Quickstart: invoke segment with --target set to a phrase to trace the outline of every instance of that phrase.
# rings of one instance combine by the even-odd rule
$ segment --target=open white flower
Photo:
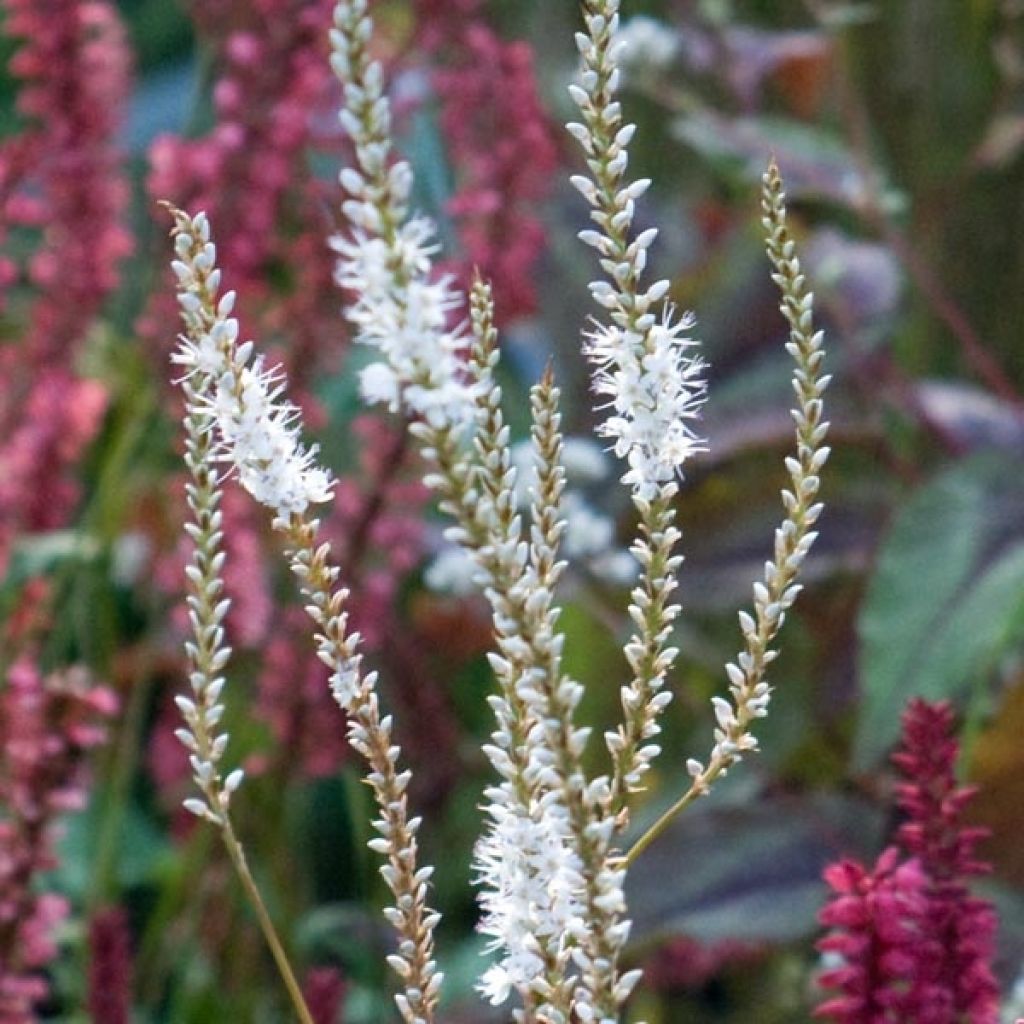
[[[513,990],[526,991],[545,973],[541,942],[548,939],[567,944],[584,929],[581,864],[573,849],[567,821],[553,794],[549,794],[529,817],[499,798],[487,804],[492,823],[489,831],[476,846],[475,865],[480,878],[487,883],[480,896],[483,913],[479,931],[491,938],[486,949],[501,952],[501,960],[482,975],[478,988],[495,1006],[504,1002]],[[500,786],[491,795],[498,796],[501,791]]]
[[[598,429],[601,435],[612,439],[614,454],[627,460],[629,468],[622,480],[631,486],[638,497],[651,499],[660,486],[680,475],[683,463],[695,453],[707,450],[705,443],[693,430],[692,423],[698,416],[706,396],[703,359],[687,352],[698,343],[686,333],[695,323],[690,315],[674,320],[670,309],[660,323],[654,323],[644,335],[615,324],[597,326],[588,337],[585,351],[595,365],[594,392],[609,399],[602,405],[612,413]]]
[[[212,382],[200,401],[200,408],[211,416],[216,438],[214,457],[231,465],[243,487],[259,502],[273,510],[276,516],[287,521],[294,514],[303,514],[310,505],[330,500],[332,484],[329,473],[316,463],[316,446],[306,449],[299,440],[297,407],[282,398],[285,382],[282,371],[266,368],[261,359],[252,360],[252,343],[238,344],[239,322],[232,315],[236,293],[228,292],[218,300],[212,325],[201,314],[204,300],[213,303],[220,276],[216,266],[216,249],[210,238],[208,218],[200,212],[177,234],[175,244],[178,258],[173,265],[178,281],[178,299],[184,321],[190,329],[181,338],[171,360],[186,369],[186,379],[198,374]]]

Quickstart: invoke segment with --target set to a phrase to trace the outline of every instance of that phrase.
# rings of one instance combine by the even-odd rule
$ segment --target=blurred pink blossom
[[[100,384],[78,378],[73,368],[78,349],[107,297],[118,285],[120,264],[133,245],[123,222],[129,192],[115,140],[129,83],[130,56],[116,8],[106,0],[6,0],[6,32],[18,42],[9,66],[19,85],[16,107],[26,123],[21,132],[0,144],[0,242],[12,231],[24,232],[34,246],[21,266],[9,258],[0,263],[0,293],[17,285],[28,286],[7,309],[25,328],[19,344],[3,347],[0,363],[0,574],[16,532],[54,529],[68,522],[78,493],[71,470],[100,425],[106,401]]]
[[[276,618],[274,632],[264,652],[256,711],[271,727],[281,756],[303,777],[315,778],[333,775],[348,758],[348,748],[343,717],[332,697],[328,680],[329,670],[317,657],[309,638],[304,611],[292,607]]]
[[[738,940],[723,940],[706,944],[686,935],[670,939],[653,955],[645,968],[645,978],[648,985],[656,990],[669,991],[684,989],[700,989],[730,967],[755,962],[764,955],[764,948],[755,943]]]
[[[55,957],[54,930],[69,910],[64,898],[38,890],[39,875],[55,866],[53,845],[56,823],[66,812],[82,809],[87,797],[81,770],[84,755],[105,739],[105,722],[114,716],[118,705],[112,691],[91,682],[83,670],[75,669],[45,677],[28,658],[16,662],[7,673],[6,687],[0,691],[0,805],[4,810],[0,825],[0,1020],[8,1024],[34,1021],[33,1005],[47,995],[47,983],[39,972]]]
[[[23,273],[39,294],[31,313],[27,343],[35,359],[48,361],[65,357],[119,281],[119,265],[132,248],[131,236],[122,223],[129,192],[115,141],[128,91],[131,61],[123,27],[114,6],[106,0],[7,0],[6,32],[20,43],[8,67],[21,83],[16,106],[28,124],[23,133],[0,147],[0,225],[40,230],[41,240]]]
[[[252,648],[260,646],[266,639],[274,611],[262,534],[264,526],[262,512],[236,484],[225,487],[221,508],[224,519],[224,548],[227,556],[224,569],[225,594],[232,602],[226,622],[230,642],[236,646]],[[183,579],[184,567],[177,579]]]
[[[345,980],[339,969],[332,967],[318,967],[312,969],[307,973],[303,987],[303,994],[314,1024],[337,1024],[343,1007],[346,988]]]
[[[333,260],[328,245],[337,193],[335,181],[317,176],[311,168],[312,155],[338,148],[335,86],[326,55],[332,0],[223,0],[189,6],[191,15],[216,56],[217,75],[212,93],[216,124],[198,139],[165,134],[152,143],[147,191],[154,200],[169,200],[184,208],[207,211],[217,230],[221,267],[239,297],[244,331],[258,331],[265,345],[277,345],[292,384],[292,398],[308,412],[312,404],[307,388],[319,369],[335,364],[343,336],[333,281]],[[139,325],[143,335],[169,344],[172,338],[167,326],[177,319],[168,289],[161,289]]]
[[[16,533],[48,531],[63,526],[71,519],[78,496],[78,487],[70,473],[101,424],[107,401],[106,391],[97,381],[76,378],[64,368],[43,366],[29,382],[17,418],[6,437],[0,443],[0,568]]]
[[[536,278],[538,263],[546,247],[546,233],[539,209],[550,194],[558,163],[556,136],[539,96],[531,47],[523,41],[504,41],[478,14],[476,4],[423,2],[418,5],[423,42],[436,50],[441,65],[433,80],[441,105],[441,123],[456,181],[456,191],[447,208],[455,221],[464,252],[456,268],[465,286],[475,269],[492,284],[498,322],[505,323],[537,312]]]

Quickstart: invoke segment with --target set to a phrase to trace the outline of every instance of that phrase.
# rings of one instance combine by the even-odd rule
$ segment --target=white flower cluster
[[[474,395],[463,368],[465,343],[462,331],[448,326],[461,303],[448,278],[430,279],[433,227],[427,219],[415,216],[397,230],[393,245],[357,230],[351,239],[336,237],[331,244],[340,255],[336,273],[337,283],[357,296],[347,311],[348,319],[357,327],[357,341],[375,347],[386,359],[368,366],[361,374],[361,390],[366,401],[384,404],[393,412],[405,410],[437,426],[447,424],[466,425],[473,415]],[[343,174],[349,189],[354,189],[356,173],[349,169]],[[400,253],[400,264],[396,267],[394,252]]]
[[[260,359],[252,360],[252,343],[238,344],[239,324],[232,315],[236,293],[228,292],[218,301],[212,323],[206,321],[205,304],[215,302],[220,278],[206,214],[200,213],[191,219],[190,230],[180,230],[175,239],[177,259],[171,264],[178,279],[178,300],[187,325],[196,328],[183,335],[172,360],[186,368],[187,375],[200,374],[214,381],[202,399],[203,409],[211,415],[217,438],[216,459],[231,464],[244,488],[259,502],[273,510],[277,517],[286,521],[294,514],[303,514],[310,505],[330,500],[331,480],[326,470],[316,464],[316,448],[304,449],[298,438],[296,407],[282,398],[284,383],[282,372],[266,368]]]
[[[497,787],[489,795],[488,813],[493,817],[490,831],[478,842],[474,861],[482,887],[480,932],[490,937],[487,952],[501,952],[501,959],[482,975],[478,987],[494,1006],[504,1003],[512,992],[534,990],[545,973],[544,949],[554,947],[563,951],[585,932],[584,910],[579,897],[584,885],[578,856],[574,852],[564,809],[551,792],[539,801],[535,814],[529,816],[509,806],[504,791]]]
[[[372,27],[365,0],[337,3],[332,34],[332,67],[343,86],[345,103],[338,117],[354,145],[359,167],[342,169],[339,181],[349,196],[342,208],[351,229],[350,237],[336,236],[331,244],[339,254],[336,282],[356,297],[346,314],[357,329],[357,340],[378,349],[387,361],[370,366],[360,377],[365,399],[424,418],[433,425],[467,425],[473,416],[473,391],[465,377],[463,353],[465,345],[462,329],[449,327],[461,303],[450,278],[432,279],[432,256],[436,249],[433,223],[422,215],[407,218],[413,174],[407,160],[390,163],[390,108],[384,92],[381,63],[369,60],[365,49]]]
[[[295,423],[298,409],[280,397],[284,388],[282,372],[265,368],[260,358],[251,365],[221,375],[210,403],[215,416],[221,442],[221,457],[236,468],[240,483],[257,501],[273,510],[278,517],[286,521],[294,514],[303,514],[310,505],[330,500],[331,484],[329,473],[316,462],[316,446],[306,450],[299,442]]]
[[[636,125],[622,122],[621,105],[615,97],[621,76],[620,60],[623,50],[617,0],[586,0],[584,8],[587,31],[575,36],[583,64],[579,82],[570,86],[570,95],[582,114],[582,121],[568,123],[567,130],[579,142],[587,158],[589,175],[573,175],[570,181],[593,208],[591,217],[598,228],[579,232],[580,240],[598,252],[600,266],[608,278],[589,285],[595,301],[609,313],[610,323],[598,325],[588,337],[585,349],[595,366],[594,388],[613,412],[600,431],[612,440],[615,453],[628,461],[629,468],[623,479],[640,499],[648,501],[671,484],[686,458],[705,448],[690,426],[704,401],[703,361],[685,352],[697,343],[685,333],[694,326],[690,315],[675,320],[670,306],[659,321],[652,309],[666,297],[671,284],[663,279],[642,290],[640,283],[657,230],[649,228],[630,239],[637,200],[649,189],[649,179],[627,182],[628,150]]]
[[[627,460],[629,468],[622,478],[641,499],[651,500],[663,485],[673,480],[688,457],[707,448],[690,424],[698,417],[705,398],[704,363],[700,357],[686,354],[697,342],[685,334],[694,324],[688,315],[674,321],[669,310],[661,323],[646,324],[647,314],[632,328],[613,324],[596,328],[589,336],[584,350],[597,367],[594,379],[594,392],[608,398],[604,406],[613,412],[598,428],[600,434],[611,439],[616,456]]]

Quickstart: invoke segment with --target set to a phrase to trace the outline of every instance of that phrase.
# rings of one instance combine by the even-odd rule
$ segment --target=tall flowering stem
[[[580,240],[597,251],[604,278],[591,284],[592,297],[608,314],[608,323],[597,323],[584,348],[593,366],[593,387],[610,412],[598,429],[628,466],[621,480],[628,485],[640,519],[639,536],[631,549],[641,565],[640,581],[632,592],[629,614],[638,629],[624,649],[633,677],[620,689],[624,723],[605,737],[612,760],[612,775],[601,796],[605,871],[618,870],[620,885],[627,862],[613,852],[611,843],[628,823],[628,796],[637,790],[657,753],[658,716],[672,697],[662,687],[678,652],[667,643],[679,606],[672,601],[682,557],[674,553],[680,537],[673,506],[683,462],[704,446],[691,427],[703,403],[705,390],[701,359],[689,354],[691,317],[676,318],[671,307],[653,311],[670,289],[666,279],[641,288],[648,250],[658,234],[653,229],[632,237],[635,203],[649,188],[649,180],[627,181],[628,150],[636,126],[624,123],[617,95],[620,74],[615,36],[619,26],[619,0],[583,0],[584,31],[575,35],[583,66],[579,81],[569,89],[583,121],[566,125],[584,151],[589,174],[570,178],[592,208],[591,217],[597,228],[580,232]],[[594,920],[605,948],[597,959],[582,958],[583,979],[601,992],[594,1005],[601,1017],[615,1019],[637,976],[635,971],[617,980],[617,960],[628,934],[624,900],[614,905],[602,900],[602,912]]]
[[[357,329],[357,340],[377,348],[386,359],[363,372],[363,394],[411,417],[411,428],[436,470],[426,481],[441,494],[443,508],[458,521],[453,537],[478,555],[478,564],[489,595],[505,594],[522,575],[526,556],[511,492],[515,474],[509,459],[508,438],[490,373],[496,356],[486,303],[476,305],[477,344],[481,351],[475,380],[464,371],[462,333],[448,326],[459,300],[449,281],[431,279],[433,227],[424,218],[409,215],[411,169],[405,161],[392,161],[389,105],[383,91],[383,71],[366,50],[373,29],[365,0],[343,0],[336,6],[332,64],[345,90],[341,123],[354,142],[357,167],[342,170],[341,183],[350,196],[343,208],[352,230],[337,242],[339,283],[355,295],[347,315]],[[478,851],[478,869],[501,864],[502,835],[512,843],[529,835],[527,861],[540,862],[543,848],[557,853],[569,875],[575,864],[563,833],[564,819],[556,796],[543,796],[537,771],[530,772],[531,732],[536,722],[514,681],[531,667],[531,651],[507,651],[495,664],[501,692],[490,699],[499,726],[486,750],[502,781],[488,792],[494,844]],[[528,1016],[545,1005],[561,1020],[568,1014],[568,990],[556,982],[568,960],[572,900],[542,901],[539,908],[517,898],[503,883],[538,885],[536,869],[492,878],[494,898],[484,897],[484,929],[504,958],[483,980],[484,992],[499,1003],[514,989],[520,993]],[[462,446],[462,435],[475,421],[481,477]],[[515,618],[496,619],[499,637],[514,645]],[[545,822],[556,834],[544,833]],[[575,888],[567,875],[566,890]]]
[[[174,359],[186,369],[185,386],[193,392],[198,410],[207,418],[202,425],[205,463],[227,462],[251,496],[274,513],[273,526],[285,536],[291,565],[308,602],[306,608],[317,628],[318,654],[330,670],[333,696],[348,715],[350,741],[371,765],[368,780],[382,813],[375,824],[381,836],[369,845],[388,859],[381,872],[396,901],[385,913],[399,934],[398,952],[388,960],[404,982],[396,1001],[407,1024],[431,1024],[442,978],[433,961],[433,930],[439,917],[425,905],[430,868],[416,868],[418,819],[409,817],[405,793],[411,774],[397,769],[399,750],[391,741],[391,718],[381,716],[375,688],[377,674],[361,672],[358,634],[347,633],[346,590],[335,588],[338,570],[329,564],[330,547],[318,543],[318,521],[309,516],[309,507],[330,499],[331,480],[315,462],[316,450],[303,448],[298,439],[297,410],[281,398],[285,386],[279,374],[253,358],[252,343],[238,344],[238,322],[231,315],[234,297],[231,291],[218,299],[220,275],[206,217],[174,211],[176,260],[172,265],[179,281],[179,299],[187,332]],[[220,809],[229,780],[189,808],[216,821],[225,812]],[[202,750],[218,752],[193,729],[199,750],[198,783],[217,775],[205,767]],[[289,976],[288,990],[310,1020],[293,976]],[[214,621],[210,635],[219,642],[219,625]],[[206,725],[206,716],[198,715],[198,726]],[[199,580],[208,589],[211,580]]]
[[[641,565],[640,581],[631,594],[630,615],[637,629],[625,649],[633,678],[621,690],[624,724],[605,736],[613,763],[608,807],[620,831],[628,823],[628,794],[636,792],[657,753],[658,717],[672,697],[662,686],[679,652],[667,643],[679,606],[673,599],[682,558],[674,552],[682,535],[675,524],[676,479],[685,460],[704,446],[691,427],[705,394],[701,361],[686,351],[696,343],[685,334],[693,324],[690,317],[675,318],[669,306],[659,318],[653,311],[670,289],[666,279],[641,289],[648,251],[658,232],[652,229],[631,238],[635,204],[649,186],[649,180],[627,181],[628,147],[636,126],[624,122],[616,95],[619,83],[618,0],[584,0],[585,31],[576,35],[583,66],[580,82],[569,88],[583,121],[566,126],[584,149],[590,176],[577,175],[570,179],[592,207],[591,217],[598,229],[580,232],[581,241],[597,250],[606,278],[590,285],[594,300],[607,311],[610,323],[596,325],[585,348],[594,366],[594,388],[612,411],[599,429],[629,466],[622,481],[629,485],[640,518],[639,536],[631,549]]]
[[[579,931],[573,957],[582,974],[573,995],[573,1008],[578,1015],[614,1016],[639,976],[636,972],[620,976],[616,966],[617,948],[628,932],[622,888],[623,874],[609,847],[613,822],[602,813],[608,782],[603,776],[589,783],[582,769],[582,757],[589,730],[574,725],[574,714],[583,693],[581,685],[563,674],[561,666],[562,637],[553,630],[559,613],[553,593],[564,564],[558,560],[558,547],[565,525],[558,508],[564,482],[558,408],[559,394],[549,370],[531,392],[533,448],[537,472],[529,546],[517,544],[518,530],[504,536],[491,527],[491,544],[516,545],[520,567],[499,580],[488,580],[485,592],[493,607],[499,652],[492,660],[498,675],[526,703],[531,722],[527,737],[531,762],[550,807],[547,812],[549,824],[559,823],[572,856],[565,865],[570,874],[577,874],[577,905],[569,910]],[[492,367],[497,352],[489,329],[492,312],[489,293],[479,284],[473,294],[474,349],[473,357],[483,414],[477,439],[481,491],[498,510],[503,502],[514,508],[513,486],[490,472],[503,446],[502,434],[488,428],[488,419],[495,418],[499,394],[484,367]],[[516,656],[523,662],[516,672]]]
[[[777,655],[771,646],[801,588],[795,579],[818,534],[812,529],[824,506],[815,500],[820,486],[819,474],[830,453],[823,444],[829,426],[824,420],[822,397],[830,378],[822,373],[824,356],[822,332],[813,330],[813,295],[808,290],[786,223],[785,197],[778,167],[773,160],[763,179],[762,205],[767,253],[774,269],[773,279],[782,293],[781,310],[791,329],[786,348],[796,364],[792,383],[798,400],[793,415],[796,426],[796,455],[785,460],[792,486],[781,493],[786,516],[774,534],[774,558],[766,563],[764,580],[754,584],[754,613],[740,612],[739,619],[744,647],[734,663],[726,665],[731,698],[712,698],[717,723],[713,748],[706,766],[693,758],[686,764],[693,781],[685,793],[632,847],[627,857],[631,863],[668,825],[675,816],[702,794],[747,752],[757,750],[757,741],[751,730],[754,720],[766,716],[770,693],[765,671]]]
[[[534,438],[539,477],[529,546],[521,540],[521,524],[515,501],[515,474],[493,372],[498,356],[491,289],[478,280],[473,289],[471,307],[474,342],[470,361],[477,390],[476,479],[479,493],[475,503],[448,508],[460,525],[457,537],[476,562],[492,612],[498,651],[490,657],[506,705],[516,711],[523,734],[521,770],[530,792],[528,805],[537,863],[524,871],[493,872],[498,864],[513,864],[523,822],[510,829],[510,793],[499,790],[487,793],[493,826],[477,848],[477,864],[484,890],[484,931],[494,935],[494,948],[506,951],[497,976],[516,962],[516,949],[523,941],[515,907],[527,902],[543,911],[531,930],[547,944],[560,979],[551,987],[540,988],[548,1014],[569,1014],[572,988],[566,973],[574,938],[585,946],[596,938],[587,933],[587,906],[598,899],[598,874],[590,862],[590,801],[580,761],[588,731],[573,726],[573,714],[583,692],[579,684],[561,675],[561,638],[553,630],[558,615],[553,590],[559,573],[558,544],[564,525],[557,510],[562,478],[557,407],[558,395],[550,372],[533,390]],[[523,899],[520,877],[543,877],[544,857],[554,857],[555,871],[547,886],[550,902]],[[487,988],[496,975],[490,971],[483,985],[495,1001],[502,988]],[[500,748],[510,739],[499,730],[494,739]],[[500,771],[505,761],[491,756]]]
[[[438,425],[448,422],[464,425],[473,415],[472,395],[460,372],[464,345],[459,332],[448,330],[448,320],[460,302],[449,280],[431,280],[431,256],[435,249],[433,224],[421,216],[408,216],[413,171],[406,161],[392,159],[390,106],[383,92],[383,70],[379,62],[371,60],[367,47],[373,28],[365,0],[340,0],[335,9],[331,62],[345,93],[339,119],[353,141],[357,165],[341,171],[341,184],[349,196],[342,208],[352,228],[350,237],[337,237],[333,244],[340,254],[337,282],[356,296],[347,316],[357,330],[357,340],[376,347],[387,360],[363,371],[362,385],[365,396],[396,411],[402,406]]]
[[[586,733],[571,722],[582,691],[577,683],[562,677],[552,595],[529,569],[529,551],[514,504],[507,429],[501,420],[500,395],[491,375],[495,358],[492,297],[482,285],[474,289],[472,370],[467,381],[460,354],[462,339],[447,323],[457,299],[446,281],[430,279],[431,229],[421,217],[407,218],[411,171],[403,160],[390,164],[390,117],[379,64],[368,59],[366,47],[372,28],[363,0],[343,0],[336,9],[333,63],[346,91],[342,122],[355,144],[358,168],[342,171],[342,183],[352,198],[344,204],[352,235],[338,241],[340,283],[356,294],[349,316],[358,329],[358,340],[376,346],[388,360],[363,374],[363,393],[415,418],[413,430],[440,471],[429,477],[459,525],[452,535],[474,555],[494,617],[499,650],[492,658],[502,695],[492,700],[500,726],[488,751],[504,781],[488,794],[492,826],[476,857],[481,876],[494,886],[484,897],[484,929],[504,958],[483,980],[484,992],[499,1003],[515,988],[529,1006],[535,995],[543,1002],[538,1010],[559,1021],[569,1014],[565,984],[553,987],[544,977],[568,965],[570,952],[581,968],[582,984],[574,995],[577,1012],[613,1017],[636,977],[619,978],[614,960],[627,928],[617,919],[624,908],[621,871],[607,860],[610,827],[595,811],[603,790],[587,783],[579,764]],[[525,881],[536,891],[539,874],[534,868],[490,878],[488,868],[511,863],[501,851],[522,850],[525,835],[530,859],[556,855],[565,879],[539,900],[527,900],[516,886]],[[468,460],[460,451],[459,436],[476,420],[475,457]]]
[[[473,556],[478,577],[493,608],[498,652],[490,656],[500,691],[488,699],[498,723],[491,743],[484,748],[502,781],[486,790],[489,828],[475,855],[478,878],[484,888],[482,930],[491,937],[490,949],[503,953],[500,962],[485,973],[480,987],[493,1002],[502,1003],[513,989],[521,995],[527,1015],[544,1012],[556,1020],[568,1019],[572,988],[565,975],[573,939],[580,932],[580,910],[575,894],[583,885],[556,769],[546,755],[546,734],[537,717],[549,674],[541,667],[557,662],[560,645],[551,635],[544,607],[552,595],[541,594],[533,613],[548,624],[546,641],[528,620],[527,601],[536,590],[514,497],[516,472],[511,460],[508,435],[492,373],[498,357],[489,289],[478,281],[472,303],[473,341],[469,369],[476,395],[475,459],[465,453],[457,425],[419,420],[410,426],[435,470],[426,480],[441,496],[441,508],[457,522],[448,535]]]
[[[495,1003],[503,1003],[513,989],[520,994],[529,1021],[541,1007],[567,1012],[570,992],[558,982],[568,958],[564,932],[550,926],[538,928],[538,915],[555,917],[555,902],[525,898],[521,887],[536,889],[543,874],[537,869],[544,849],[555,856],[547,864],[560,864],[562,878],[548,874],[543,883],[555,889],[570,889],[574,862],[566,854],[564,836],[552,832],[546,812],[552,801],[541,798],[538,778],[530,769],[529,734],[534,724],[527,704],[513,683],[525,663],[520,651],[514,659],[491,657],[500,691],[487,698],[497,723],[490,742],[483,748],[501,780],[485,789],[490,834],[479,844],[475,856],[478,884],[483,885],[481,930],[490,937],[489,950],[502,952],[502,960],[484,974],[480,989]],[[485,514],[479,503],[485,484],[479,483],[453,429],[420,422],[411,426],[436,470],[426,478],[440,496],[442,509],[458,523],[447,535],[474,553],[481,580],[497,587],[522,569],[523,547],[517,540],[501,545],[491,543],[486,520],[496,516],[509,537],[518,537],[519,524],[512,501],[489,504]],[[486,420],[477,443],[490,450],[490,441],[506,432],[497,406],[481,415]],[[490,472],[491,482],[515,478],[506,447],[495,449]],[[563,897],[557,905],[563,912],[558,922],[565,925],[573,908]],[[510,862],[506,854],[518,843],[521,856]]]
[[[175,698],[186,725],[175,733],[186,748],[200,797],[186,799],[184,808],[217,826],[233,866],[253,908],[298,1017],[305,1024],[313,1024],[299,984],[250,869],[230,817],[231,796],[244,779],[240,768],[224,776],[218,766],[227,748],[228,736],[217,728],[225,710],[221,699],[231,650],[224,641],[223,621],[230,603],[222,596],[224,555],[215,430],[216,418],[209,396],[225,369],[215,357],[232,332],[230,313],[235,299],[231,292],[218,301],[220,278],[205,216],[192,219],[175,210],[175,269],[180,285],[178,297],[186,333],[176,359],[190,369],[181,382],[185,395],[186,466],[191,477],[185,489],[193,520],[185,526],[195,545],[186,573],[189,587],[188,604],[192,638],[186,645],[191,696]],[[245,365],[233,355],[227,372]]]

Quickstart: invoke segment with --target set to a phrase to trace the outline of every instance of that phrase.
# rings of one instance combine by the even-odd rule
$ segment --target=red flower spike
[[[841,959],[841,964],[822,973],[818,984],[839,993],[816,1008],[815,1016],[839,1024],[911,1024],[918,1021],[917,1012],[923,994],[914,981],[927,916],[927,879],[917,861],[900,863],[900,851],[892,846],[881,855],[871,872],[853,860],[843,860],[826,868],[825,879],[835,896],[820,914],[820,922],[833,930],[817,944],[821,952]]]
[[[929,929],[939,954],[921,967],[929,976],[934,1006],[920,1024],[994,1024],[998,1019],[998,985],[991,969],[997,920],[992,906],[969,894],[968,879],[989,873],[992,868],[977,857],[976,843],[987,835],[987,830],[963,825],[963,811],[976,790],[956,783],[955,768],[958,746],[953,732],[955,715],[947,702],[931,704],[919,698],[911,701],[904,715],[902,749],[892,756],[905,781],[897,786],[898,803],[906,818],[896,838],[908,855],[917,857],[929,879]]]
[[[995,1024],[998,1020],[998,987],[991,968],[997,919],[991,905],[969,894],[968,880],[991,870],[976,854],[976,844],[987,832],[963,825],[962,813],[975,790],[957,785],[954,770],[958,749],[953,732],[954,718],[951,706],[915,699],[904,714],[902,748],[892,757],[904,779],[897,787],[898,804],[906,819],[897,831],[897,845],[887,849],[871,872],[853,861],[843,861],[826,869],[825,879],[836,894],[819,919],[834,930],[819,943],[820,951],[840,956],[841,964],[821,974],[820,985],[841,993],[819,1006],[815,1015],[842,1024]]]

